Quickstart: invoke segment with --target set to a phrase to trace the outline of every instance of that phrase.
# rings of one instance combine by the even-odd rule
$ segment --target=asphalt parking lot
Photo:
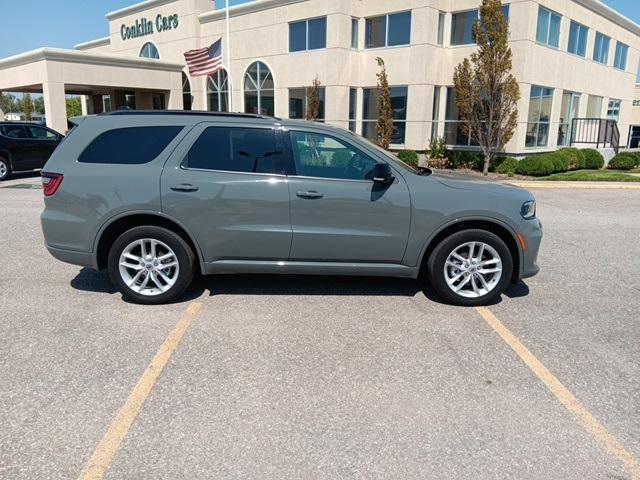
[[[200,278],[181,302],[167,306],[145,307],[124,303],[103,274],[56,262],[44,249],[39,223],[42,200],[38,177],[31,173],[0,184],[0,479],[96,479],[97,472],[86,468],[92,458],[103,462],[105,479],[411,479],[416,478],[639,479],[640,473],[640,190],[536,190],[545,236],[539,260],[542,273],[510,289],[501,302],[484,310],[447,306],[411,281],[386,279],[239,276]]]

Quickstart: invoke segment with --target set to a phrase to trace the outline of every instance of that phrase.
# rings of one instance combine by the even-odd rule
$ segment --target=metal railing
[[[594,118],[574,118],[572,122],[570,145],[579,144],[594,144],[598,148],[613,148],[617,155],[619,150],[620,136],[617,121],[608,119]]]

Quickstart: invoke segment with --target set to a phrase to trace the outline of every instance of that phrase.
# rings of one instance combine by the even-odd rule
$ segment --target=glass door
[[[571,139],[571,131],[573,119],[578,117],[580,98],[580,93],[568,92],[565,91],[562,98],[561,113],[559,121],[558,142],[557,142],[559,146],[566,146],[570,145]]]

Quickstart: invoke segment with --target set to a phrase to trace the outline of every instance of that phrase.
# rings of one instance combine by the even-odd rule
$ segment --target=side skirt
[[[202,273],[206,275],[213,274],[240,274],[245,273],[268,274],[327,275],[366,276],[376,276],[410,278],[418,278],[419,268],[395,264],[369,263],[327,262],[285,261],[262,261],[240,260],[221,260],[201,264]]]

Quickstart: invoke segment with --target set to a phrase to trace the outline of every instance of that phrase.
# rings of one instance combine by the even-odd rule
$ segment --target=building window
[[[268,67],[263,62],[254,62],[247,70],[244,80],[245,100],[245,112],[250,113],[273,116],[274,114],[274,83],[272,75]]]
[[[432,109],[432,116],[431,137],[431,141],[438,137],[438,124],[440,105],[440,101],[441,87],[435,85],[434,89],[434,93]]]
[[[608,105],[607,114],[607,118],[611,120],[619,121],[620,114],[621,100],[617,99],[610,99]]]
[[[192,99],[190,82],[187,75],[182,71],[182,79],[183,101],[183,110],[192,110]]]
[[[103,112],[107,112],[112,111],[112,103],[111,96],[109,95],[102,95],[102,102]]]
[[[563,93],[559,123],[557,144],[560,146],[566,146],[570,144],[573,123],[573,119],[578,117],[579,107],[581,95],[578,93],[564,91]]]
[[[445,13],[443,12],[439,12],[438,17],[437,39],[437,45],[442,46],[443,46],[444,36],[444,31]]]
[[[309,88],[289,88],[289,118],[296,119],[307,119],[308,111],[308,96]],[[319,95],[320,103],[319,116],[317,120],[324,121],[325,117],[325,87],[319,87]]]
[[[639,61],[637,70],[636,81],[635,80],[636,85],[640,85],[640,61]]]
[[[603,97],[593,95],[589,95],[587,103],[587,110],[586,114],[587,118],[601,118],[602,112]]]
[[[542,7],[539,7],[538,15],[536,40],[540,43],[557,48],[559,46],[559,42],[561,19],[559,15]]]
[[[627,62],[628,50],[628,46],[618,41],[616,44],[615,56],[614,61],[614,67],[621,70],[626,70]]]
[[[357,88],[350,88],[349,91],[349,130],[356,133],[356,120],[357,114],[356,110],[357,106]]]
[[[225,69],[221,69],[207,77],[208,110],[218,112],[229,112],[228,96],[229,92],[228,75]]]
[[[365,34],[366,40],[365,44],[366,48],[374,48],[405,45],[410,44],[411,28],[411,11],[392,14],[365,19]]]
[[[155,45],[151,42],[146,42],[143,46],[139,53],[139,57],[145,58],[156,59],[160,59],[159,51]]]
[[[593,60],[599,63],[606,65],[608,62],[608,57],[610,42],[610,37],[597,32],[596,33],[594,45]]]
[[[478,20],[479,10],[472,10],[470,11],[454,13],[452,15],[451,32],[451,45],[466,45],[475,43],[473,37],[473,25]]]
[[[460,45],[468,45],[475,44],[475,41],[473,37],[473,26],[479,19],[479,10],[475,9],[475,10],[453,13],[452,15],[451,32],[451,45],[455,46]],[[509,15],[509,5],[502,5],[502,12],[508,23]]]
[[[585,57],[586,53],[586,48],[588,33],[588,28],[585,26],[571,20],[568,46],[567,48],[568,52],[584,57]]]
[[[532,85],[531,88],[529,110],[528,121],[525,147],[544,147],[548,145],[549,130],[554,89]]]
[[[359,23],[359,20],[356,18],[352,18],[351,21],[351,48],[356,49],[358,49]]]
[[[393,112],[394,125],[391,143],[395,145],[401,145],[405,143],[406,120],[408,89],[406,86],[395,86],[390,88],[391,98],[391,104]],[[375,142],[377,136],[376,127],[376,123],[378,119],[378,103],[380,92],[378,88],[367,88],[363,90],[363,131],[362,135],[368,139]]]
[[[289,23],[289,51],[292,52],[313,50],[326,48],[326,30],[327,28],[326,17],[312,19]]]
[[[456,102],[455,89],[452,87],[447,87],[447,95],[445,109],[445,120],[444,135],[446,144],[460,146],[477,146],[478,144],[473,139],[470,133],[465,133],[464,128],[464,122],[459,120],[459,113]]]

